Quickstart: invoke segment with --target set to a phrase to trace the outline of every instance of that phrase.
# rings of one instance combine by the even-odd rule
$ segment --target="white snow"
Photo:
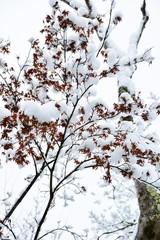
[[[57,2],[55,1],[57,0],[49,0],[49,3],[52,8],[55,4]]]
[[[60,113],[59,112],[57,108],[55,106],[53,101],[49,102],[42,105],[38,102],[32,100],[28,101],[30,100],[26,101],[25,101],[21,103],[20,104],[20,109],[22,112],[23,110],[25,114],[29,116],[34,116],[39,119],[37,120],[44,122],[42,121],[48,122],[52,120],[53,119],[58,119]]]
[[[117,58],[117,54],[116,50],[112,49],[114,48],[109,48],[107,52],[107,60],[109,67],[113,67],[114,64],[116,64],[118,59]]]
[[[88,15],[88,11],[87,8],[82,6],[83,7],[78,8],[78,12],[79,16],[81,16]]]
[[[4,117],[7,117],[11,115],[11,112],[6,108],[5,108],[3,103],[1,101],[0,106],[0,121],[2,121]]]
[[[112,20],[114,24],[118,24],[118,22],[122,20],[123,15],[122,11],[118,10],[120,11],[117,11],[113,14],[112,19]]]
[[[122,159],[122,155],[124,154],[124,150],[120,147],[117,147],[114,151],[110,153],[110,160],[111,164],[116,164],[120,163]]]
[[[88,19],[84,17],[78,16],[75,14],[70,12],[68,15],[68,18],[72,21],[77,25],[80,27],[82,27],[87,28],[89,20],[90,19]]]
[[[125,75],[127,74],[123,73],[125,74],[121,73],[123,74],[120,73],[120,76],[118,78],[118,82],[119,88],[121,86],[126,87],[127,87],[127,88],[129,91],[131,95],[135,94],[135,85],[132,80],[132,79]]]

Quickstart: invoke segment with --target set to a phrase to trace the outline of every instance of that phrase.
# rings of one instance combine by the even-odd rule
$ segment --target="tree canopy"
[[[157,118],[160,113],[160,103],[157,98],[153,96],[149,103],[142,99],[140,92],[136,92],[133,80],[134,73],[141,62],[152,63],[153,59],[150,47],[140,54],[137,48],[144,29],[149,18],[146,8],[145,0],[141,6],[142,20],[139,30],[132,36],[129,46],[128,52],[124,53],[118,49],[110,38],[110,34],[123,18],[122,14],[114,12],[115,0],[111,1],[106,15],[100,14],[89,0],[83,2],[65,0],[61,1],[51,0],[50,4],[52,9],[52,14],[45,17],[44,26],[41,31],[43,38],[39,39],[29,38],[30,48],[24,64],[17,55],[18,71],[7,62],[5,55],[9,53],[10,42],[4,40],[0,41],[0,52],[2,56],[0,62],[0,87],[1,105],[0,124],[1,168],[13,161],[24,170],[24,187],[19,191],[17,196],[12,197],[10,192],[5,193],[2,203],[4,209],[0,220],[2,228],[1,230],[2,240],[8,233],[9,239],[19,239],[26,238],[26,240],[51,239],[60,239],[62,235],[56,232],[67,233],[74,239],[89,239],[88,229],[81,234],[75,233],[68,225],[60,226],[60,222],[56,227],[49,223],[54,216],[54,209],[58,203],[59,199],[63,199],[65,205],[74,200],[74,195],[80,193],[85,194],[86,190],[85,186],[81,185],[78,178],[82,172],[90,174],[101,171],[101,177],[106,185],[111,184],[118,178],[134,179],[159,189],[159,170],[160,154],[159,137],[156,132],[152,132],[152,124]],[[106,78],[114,78],[117,82],[117,100],[111,108],[107,104],[107,99],[97,98],[96,91],[99,82],[105,81]],[[16,222],[16,213],[22,203],[27,215],[20,222]],[[29,207],[26,200],[31,191],[33,195],[32,203]],[[134,225],[134,222],[119,226],[119,231]],[[103,232],[97,236],[97,240],[107,233]],[[118,231],[113,229],[109,233]]]

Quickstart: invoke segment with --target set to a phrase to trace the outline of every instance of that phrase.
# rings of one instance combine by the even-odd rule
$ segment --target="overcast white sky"
[[[14,48],[15,48],[17,53],[25,52],[29,46],[28,39],[33,36],[37,37],[42,26],[42,21],[46,14],[50,13],[51,9],[48,3],[48,0],[0,0],[0,37],[6,38],[11,40]],[[152,65],[153,66],[148,67],[147,64],[141,64],[138,69],[135,75],[135,80],[138,92],[140,90],[147,94],[151,91],[155,92],[158,95],[160,95],[159,73],[160,61],[160,35],[158,29],[159,29],[160,17],[159,11],[160,7],[160,0],[147,0],[147,8],[150,14],[150,19],[140,44],[139,48],[143,50],[150,47],[153,47],[153,54],[156,58]],[[127,49],[130,35],[132,33],[137,29],[139,22],[141,18],[141,13],[139,9],[143,1],[144,0],[118,0],[117,2],[116,9],[122,11],[124,16],[122,21],[112,34],[117,44],[123,49]],[[112,83],[108,85],[109,91],[110,93],[111,88],[113,89]],[[97,1],[92,1],[95,3]]]

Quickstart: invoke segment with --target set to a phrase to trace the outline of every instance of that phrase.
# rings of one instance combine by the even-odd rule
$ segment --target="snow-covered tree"
[[[152,125],[160,113],[160,103],[154,95],[148,103],[142,99],[140,92],[136,92],[133,80],[137,65],[143,62],[152,63],[151,49],[147,49],[140,54],[137,49],[144,29],[149,18],[144,0],[141,7],[142,21],[138,30],[131,38],[127,52],[121,51],[110,38],[110,34],[122,20],[122,14],[114,11],[115,1],[104,1],[109,10],[105,14],[99,11],[91,0],[77,1],[64,0],[60,1],[50,0],[52,14],[45,17],[41,39],[29,38],[30,49],[24,64],[19,56],[17,56],[17,66],[11,68],[8,62],[9,42],[1,40],[0,47],[1,56],[0,65],[0,82],[1,110],[0,120],[1,172],[8,171],[11,180],[14,175],[14,170],[19,175],[17,184],[10,192],[11,186],[6,190],[7,180],[2,181],[5,190],[1,200],[1,213],[0,218],[1,226],[0,235],[1,239],[24,239],[28,240],[53,239],[109,239],[113,239],[113,235],[120,239],[133,239],[135,235],[136,218],[131,209],[126,210],[124,219],[122,212],[118,208],[134,195],[133,178],[137,191],[140,210],[140,219],[136,239],[159,239],[160,234],[158,226],[159,218],[159,182],[160,156],[159,137],[156,132],[152,132]],[[70,226],[68,222],[64,221],[65,207],[71,206],[78,195],[87,195],[87,183],[82,180],[88,177],[94,184],[91,200],[111,199],[112,203],[121,200],[111,213],[111,217],[106,217],[109,209],[106,205],[104,212],[99,215],[92,209],[90,216],[93,226],[84,228],[80,233]],[[100,82],[105,81],[107,77],[117,82],[117,100],[112,107],[108,106],[106,99],[97,96],[96,92]],[[92,180],[93,176],[100,179],[98,185]],[[104,192],[103,196],[96,194],[99,188]],[[122,193],[127,186],[130,191]],[[77,214],[82,210],[77,206]],[[20,169],[16,169],[17,165]]]

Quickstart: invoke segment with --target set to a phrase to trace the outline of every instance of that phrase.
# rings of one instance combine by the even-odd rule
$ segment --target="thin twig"
[[[109,34],[110,25],[111,23],[112,13],[114,2],[114,0],[112,0],[111,6],[110,9],[109,18],[109,22],[106,30],[105,35],[102,42],[100,49],[99,49],[97,54],[96,56],[97,58],[104,45],[107,38],[108,38]]]
[[[116,232],[121,231],[129,227],[131,227],[135,225],[137,225],[137,223],[127,223],[129,224],[125,226],[112,231],[105,232],[100,235],[97,239],[97,240],[101,240],[100,239],[102,236],[111,234]]]

